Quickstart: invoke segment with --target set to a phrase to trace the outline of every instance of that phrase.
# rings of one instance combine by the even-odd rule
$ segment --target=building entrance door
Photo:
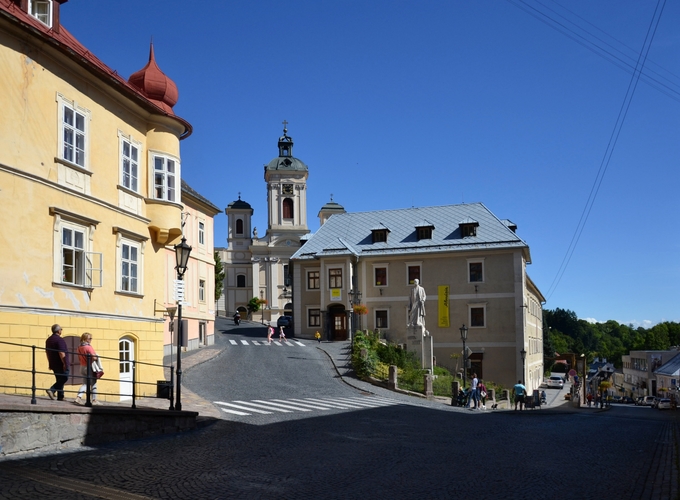
[[[331,339],[335,341],[340,341],[347,340],[347,314],[343,306],[331,309],[330,314]]]
[[[127,336],[119,341],[119,360],[120,400],[125,401],[132,399],[133,365],[134,357],[134,341]]]

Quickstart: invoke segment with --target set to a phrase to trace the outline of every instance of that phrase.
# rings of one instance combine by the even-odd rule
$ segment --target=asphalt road
[[[508,498],[659,499],[678,498],[677,442],[679,413],[640,407],[614,406],[610,410],[555,411],[551,410],[474,412],[401,396],[357,390],[340,381],[324,355],[309,341],[301,341],[306,347],[253,345],[251,340],[265,340],[264,329],[226,329],[218,341],[229,343],[221,355],[187,372],[187,387],[214,401],[251,403],[257,401],[304,399],[332,400],[354,398],[367,402],[394,400],[381,405],[282,412],[242,415],[228,414],[208,427],[176,436],[103,446],[99,448],[0,462],[0,498],[60,498],[313,499],[391,499]]]

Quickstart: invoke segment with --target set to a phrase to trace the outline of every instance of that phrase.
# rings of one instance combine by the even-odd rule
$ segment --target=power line
[[[625,71],[634,75],[637,70],[637,63],[633,65],[634,58],[630,56],[591,32],[568,19],[560,13],[538,1],[536,3],[563,19],[566,22],[561,22],[545,12],[531,5],[524,0],[506,0],[510,3],[550,27],[554,29],[593,53],[599,56]],[[640,72],[638,78],[642,77],[647,84],[674,100],[680,102],[680,83],[674,82],[670,79],[651,69],[645,68],[647,72]],[[594,27],[616,42],[632,51],[633,49],[602,30],[596,27],[576,14],[563,7],[568,12]],[[653,63],[673,77],[680,79],[678,76]],[[566,25],[566,23],[574,26],[576,30]],[[653,73],[657,78],[647,73]],[[584,35],[576,31],[580,30]],[[618,52],[621,56],[614,53]]]
[[[642,47],[635,65],[635,70],[629,82],[628,88],[618,115],[594,182],[574,233],[558,271],[546,294],[548,300],[559,284],[564,274],[582,234],[609,165],[629,109],[656,32],[662,14],[665,7],[666,0],[661,5],[661,0],[658,1]]]

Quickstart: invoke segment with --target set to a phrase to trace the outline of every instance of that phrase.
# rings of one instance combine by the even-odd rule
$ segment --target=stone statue
[[[258,237],[258,232],[256,227],[254,227],[253,232],[253,237],[256,238]]]
[[[409,322],[408,326],[420,326],[425,327],[425,320],[424,318],[426,314],[425,307],[426,294],[424,288],[419,285],[419,279],[414,279],[414,285],[411,291],[409,305]]]

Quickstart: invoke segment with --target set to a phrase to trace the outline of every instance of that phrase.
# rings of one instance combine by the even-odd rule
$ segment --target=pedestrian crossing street
[[[229,339],[229,343],[234,346],[241,346],[239,345],[248,346],[252,345],[255,346],[272,346],[285,347],[283,346],[292,347],[306,347],[306,345],[299,341],[294,339],[287,339],[286,341],[274,340],[272,339],[271,345],[267,340],[248,340],[242,339],[238,341],[233,339]]]
[[[240,416],[261,415],[268,415],[276,413],[311,412],[318,411],[363,409],[390,406],[404,404],[400,401],[376,396],[367,396],[363,397],[335,398],[274,399],[267,400],[235,401],[227,402],[213,401],[222,411],[228,414]]]

